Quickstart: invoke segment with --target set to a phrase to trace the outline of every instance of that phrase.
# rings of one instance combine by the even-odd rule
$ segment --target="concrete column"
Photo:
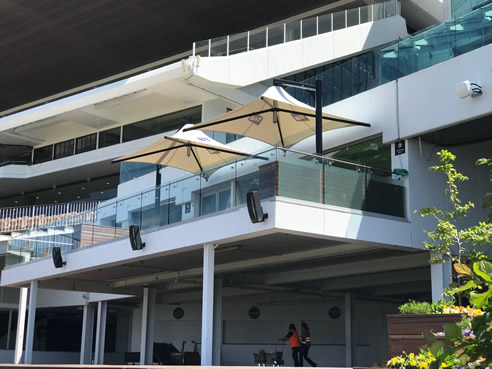
[[[95,308],[94,306],[87,303],[84,306],[82,328],[81,343],[80,364],[91,364],[92,358],[92,347],[94,326]]]
[[[442,264],[431,264],[431,277],[432,299],[433,301],[437,301],[443,298],[443,290],[448,287],[451,282],[452,266],[451,262],[449,260]],[[435,253],[431,253],[431,257],[435,257],[438,255]]]
[[[106,325],[107,305],[107,301],[99,301],[98,304],[97,316],[96,331],[96,339],[94,360],[94,364],[102,365],[104,362],[105,337]]]
[[[155,289],[149,289],[148,292],[147,317],[146,337],[145,342],[146,342],[145,353],[145,365],[151,365],[153,361],[153,351],[154,333],[155,313],[156,309],[155,304],[156,306],[156,293]]]
[[[37,299],[38,287],[38,281],[31,281],[30,285],[28,322],[27,325],[26,340],[24,364],[32,364],[32,357],[34,334]]]
[[[214,293],[214,244],[205,244],[204,247],[203,272],[203,284],[202,307],[202,321],[201,344],[201,365],[205,365],[209,366],[212,365],[213,341],[213,322],[214,318],[213,315]]]
[[[345,294],[345,315],[344,313],[345,321],[345,367],[352,367],[353,355],[353,329],[352,325],[353,299],[352,294],[349,292]]]
[[[143,288],[142,315],[141,331],[140,354],[140,365],[145,365],[146,353],[147,330],[148,324],[147,325],[148,316],[149,288]]]
[[[213,365],[221,366],[221,355],[222,333],[222,321],[223,323],[222,314],[222,279],[215,279],[214,284],[214,289],[213,326],[213,350],[212,359]]]
[[[27,300],[28,288],[21,288],[20,291],[18,317],[16,336],[16,340],[14,358],[14,364],[20,364],[22,356],[23,350],[24,337],[25,323],[26,310],[27,306]]]

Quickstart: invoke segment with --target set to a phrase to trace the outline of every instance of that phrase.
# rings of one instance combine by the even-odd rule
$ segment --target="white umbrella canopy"
[[[197,129],[235,134],[256,139],[274,146],[290,147],[302,140],[315,134],[316,127],[315,110],[310,106],[299,101],[286,92],[281,86],[271,86],[261,96],[250,103],[211,120],[194,125],[192,129]],[[369,127],[371,125],[328,114],[322,113],[322,130],[326,131],[356,125]]]
[[[262,158],[245,152],[233,149],[212,139],[200,130],[193,130],[193,124],[186,124],[177,133],[172,136],[166,136],[154,143],[131,154],[113,160],[113,162],[129,161],[130,162],[139,162],[173,167],[194,173],[202,172],[220,165],[228,163],[239,157],[244,156]],[[184,129],[192,129],[184,133]]]

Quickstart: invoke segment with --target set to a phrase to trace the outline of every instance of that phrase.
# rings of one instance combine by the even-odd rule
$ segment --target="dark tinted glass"
[[[52,160],[53,152],[53,145],[49,145],[44,147],[34,149],[34,161],[33,159],[34,164],[37,164]]]
[[[72,139],[55,144],[54,149],[54,159],[57,159],[73,155],[74,153],[74,140]]]
[[[111,146],[120,143],[120,139],[121,127],[117,127],[115,128],[99,132],[99,146],[97,147],[101,148]]]
[[[146,137],[153,135],[178,129],[186,123],[197,123],[201,121],[201,106],[198,106],[169,114],[152,118],[142,121],[124,126],[123,129],[123,142],[127,142],[133,140]]]
[[[80,137],[76,139],[76,154],[77,154],[93,150],[97,149],[96,148],[96,146],[97,134],[91,134],[86,136]]]

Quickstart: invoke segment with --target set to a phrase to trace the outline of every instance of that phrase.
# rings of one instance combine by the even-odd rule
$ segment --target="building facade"
[[[285,365],[291,366],[290,349],[277,339],[286,335],[290,323],[310,325],[313,342],[310,355],[320,366],[371,366],[387,359],[385,316],[409,299],[439,300],[452,275],[450,265],[431,265],[423,243],[426,231],[434,228],[433,221],[413,213],[424,206],[448,207],[442,178],[427,169],[437,162],[436,152],[445,148],[457,155],[457,169],[470,177],[459,194],[479,205],[489,188],[487,168],[474,166],[477,159],[492,155],[491,101],[492,7],[487,1],[390,0],[386,1],[334,1],[279,20],[272,14],[262,27],[192,43],[189,52],[173,55],[164,62],[119,75],[88,91],[87,85],[43,101],[11,110],[0,119],[0,148],[4,163],[0,167],[0,221],[2,252],[0,360],[6,362],[119,364],[132,361],[213,365],[257,365],[259,352],[282,352]],[[189,123],[198,124],[250,103],[272,85],[275,78],[308,83],[322,80],[324,112],[371,125],[336,129],[322,134],[323,156],[316,156],[314,136],[287,148],[273,147],[256,140],[227,133],[208,131],[209,136],[231,147],[262,156],[262,159],[242,158],[203,174],[191,174],[175,168],[133,163],[111,164],[112,160],[143,148]],[[246,204],[246,193],[258,191],[266,219],[252,224]],[[477,84],[483,93],[458,97],[456,86],[466,81]],[[132,249],[127,228],[138,225],[145,248]],[[286,91],[304,103],[315,104],[311,94],[290,87]],[[485,219],[487,213],[477,206],[463,225]],[[53,248],[60,248],[63,264],[54,265]],[[178,352],[169,355],[164,344],[172,344]]]

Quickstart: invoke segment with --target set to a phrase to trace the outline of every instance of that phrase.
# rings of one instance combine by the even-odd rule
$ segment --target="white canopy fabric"
[[[129,161],[130,162],[139,162],[169,166],[185,170],[194,173],[199,172],[228,163],[241,156],[257,157],[245,152],[233,149],[212,139],[200,130],[191,130],[183,133],[183,129],[193,129],[193,124],[186,124],[177,133],[172,136],[167,136],[148,146],[131,154],[113,160],[113,162]]]
[[[290,147],[302,140],[315,134],[315,109],[299,101],[286,92],[282,87],[274,86],[267,89],[261,96],[250,103],[211,120],[193,126],[193,129],[200,129],[210,131],[216,131],[240,135],[260,140],[274,146]],[[370,126],[369,124],[359,122],[328,114],[323,112],[322,130],[326,131],[355,125]]]

